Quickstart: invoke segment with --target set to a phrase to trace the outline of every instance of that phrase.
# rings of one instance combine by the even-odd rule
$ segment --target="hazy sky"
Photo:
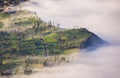
[[[108,40],[109,41],[113,41],[117,43],[120,42],[120,37],[118,35],[120,32],[120,8],[119,3],[120,5],[120,0],[43,0],[31,0],[31,2],[27,3],[26,3],[24,8],[26,8],[33,11],[37,12],[37,15],[43,19],[43,20],[47,21],[52,20],[56,22],[54,23],[60,23],[61,25],[61,27],[68,28],[70,28],[76,25],[79,25],[80,27],[84,27],[89,29],[90,31],[94,32],[101,37]]]

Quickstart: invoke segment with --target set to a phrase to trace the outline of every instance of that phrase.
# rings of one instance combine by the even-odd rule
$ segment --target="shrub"
[[[0,22],[0,28],[4,27],[3,26],[3,22]]]

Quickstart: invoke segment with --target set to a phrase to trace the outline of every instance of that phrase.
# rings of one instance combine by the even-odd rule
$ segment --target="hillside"
[[[38,54],[42,55],[46,55],[59,54],[64,53],[67,49],[80,48],[87,48],[92,46],[93,47],[97,47],[106,42],[93,33],[89,31],[85,28],[71,29],[61,29],[58,24],[58,26],[55,26],[51,21],[47,23],[39,18],[33,13],[29,12],[31,11],[27,11],[21,10],[23,11],[19,11],[14,14],[9,14],[1,13],[0,16],[1,16],[0,25],[1,29],[0,30],[0,41],[1,39],[0,46],[0,54],[6,54],[6,53],[11,55],[14,53],[17,55],[38,55]]]
[[[14,69],[21,65],[24,66],[26,65],[28,69],[28,65],[31,65],[31,61],[33,64],[36,64],[39,66],[51,66],[57,63],[58,65],[60,61],[61,62],[68,62],[67,57],[65,56],[59,56],[62,54],[68,54],[72,52],[74,52],[75,49],[86,49],[92,47],[90,48],[95,48],[102,45],[106,44],[106,42],[93,33],[89,31],[85,28],[71,29],[64,29],[60,28],[60,24],[54,25],[55,24],[50,21],[48,23],[39,18],[38,17],[35,13],[29,12],[31,11],[19,10],[21,11],[17,11],[14,13],[0,13],[0,72],[5,71],[8,69]],[[36,62],[31,56],[35,56],[33,57],[39,56]],[[37,61],[41,60],[41,56],[43,56],[42,60],[40,63]],[[51,64],[53,57],[55,61]],[[32,62],[32,60],[34,60],[35,62],[35,63]],[[60,60],[61,58],[62,60],[62,61]],[[27,60],[28,62],[25,61]],[[51,57],[52,55],[52,59]],[[49,61],[48,59],[49,57]]]

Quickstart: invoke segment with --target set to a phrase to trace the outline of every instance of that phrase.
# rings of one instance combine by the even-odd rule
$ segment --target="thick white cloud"
[[[19,78],[120,78],[120,61],[119,63],[120,59],[120,54],[119,50],[120,46],[106,46],[108,47],[103,47],[91,52],[86,52],[82,51],[78,53],[74,54],[74,58],[72,62],[70,64],[59,66],[41,69],[40,72],[32,74],[32,75],[25,76],[19,75]],[[13,76],[15,77],[11,77],[14,78],[18,78],[18,76]]]
[[[31,3],[26,3],[24,7],[25,8],[29,9],[33,11],[36,11],[38,15],[39,16],[46,21],[52,20],[56,22],[61,24],[61,27],[67,28],[71,28],[75,25],[79,25],[81,27],[85,27],[99,35],[101,37],[105,39],[107,38],[108,41],[120,42],[120,37],[115,35],[118,35],[120,32],[120,5],[119,7],[120,0],[43,0],[31,0]]]

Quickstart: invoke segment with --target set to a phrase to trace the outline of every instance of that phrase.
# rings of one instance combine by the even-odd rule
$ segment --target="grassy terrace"
[[[55,32],[48,34],[44,36],[42,37],[44,38],[36,38],[26,39],[25,34],[21,33],[13,33],[1,32],[0,35],[1,36],[0,41],[1,39],[0,46],[0,53],[7,53],[13,55],[11,54],[26,55],[36,55],[40,54],[41,55],[45,55],[47,51],[50,54],[48,55],[54,54],[58,54],[65,53],[63,52],[67,49],[75,48],[79,48],[81,43],[85,41],[85,40],[92,34],[84,29],[73,29],[71,30]]]

